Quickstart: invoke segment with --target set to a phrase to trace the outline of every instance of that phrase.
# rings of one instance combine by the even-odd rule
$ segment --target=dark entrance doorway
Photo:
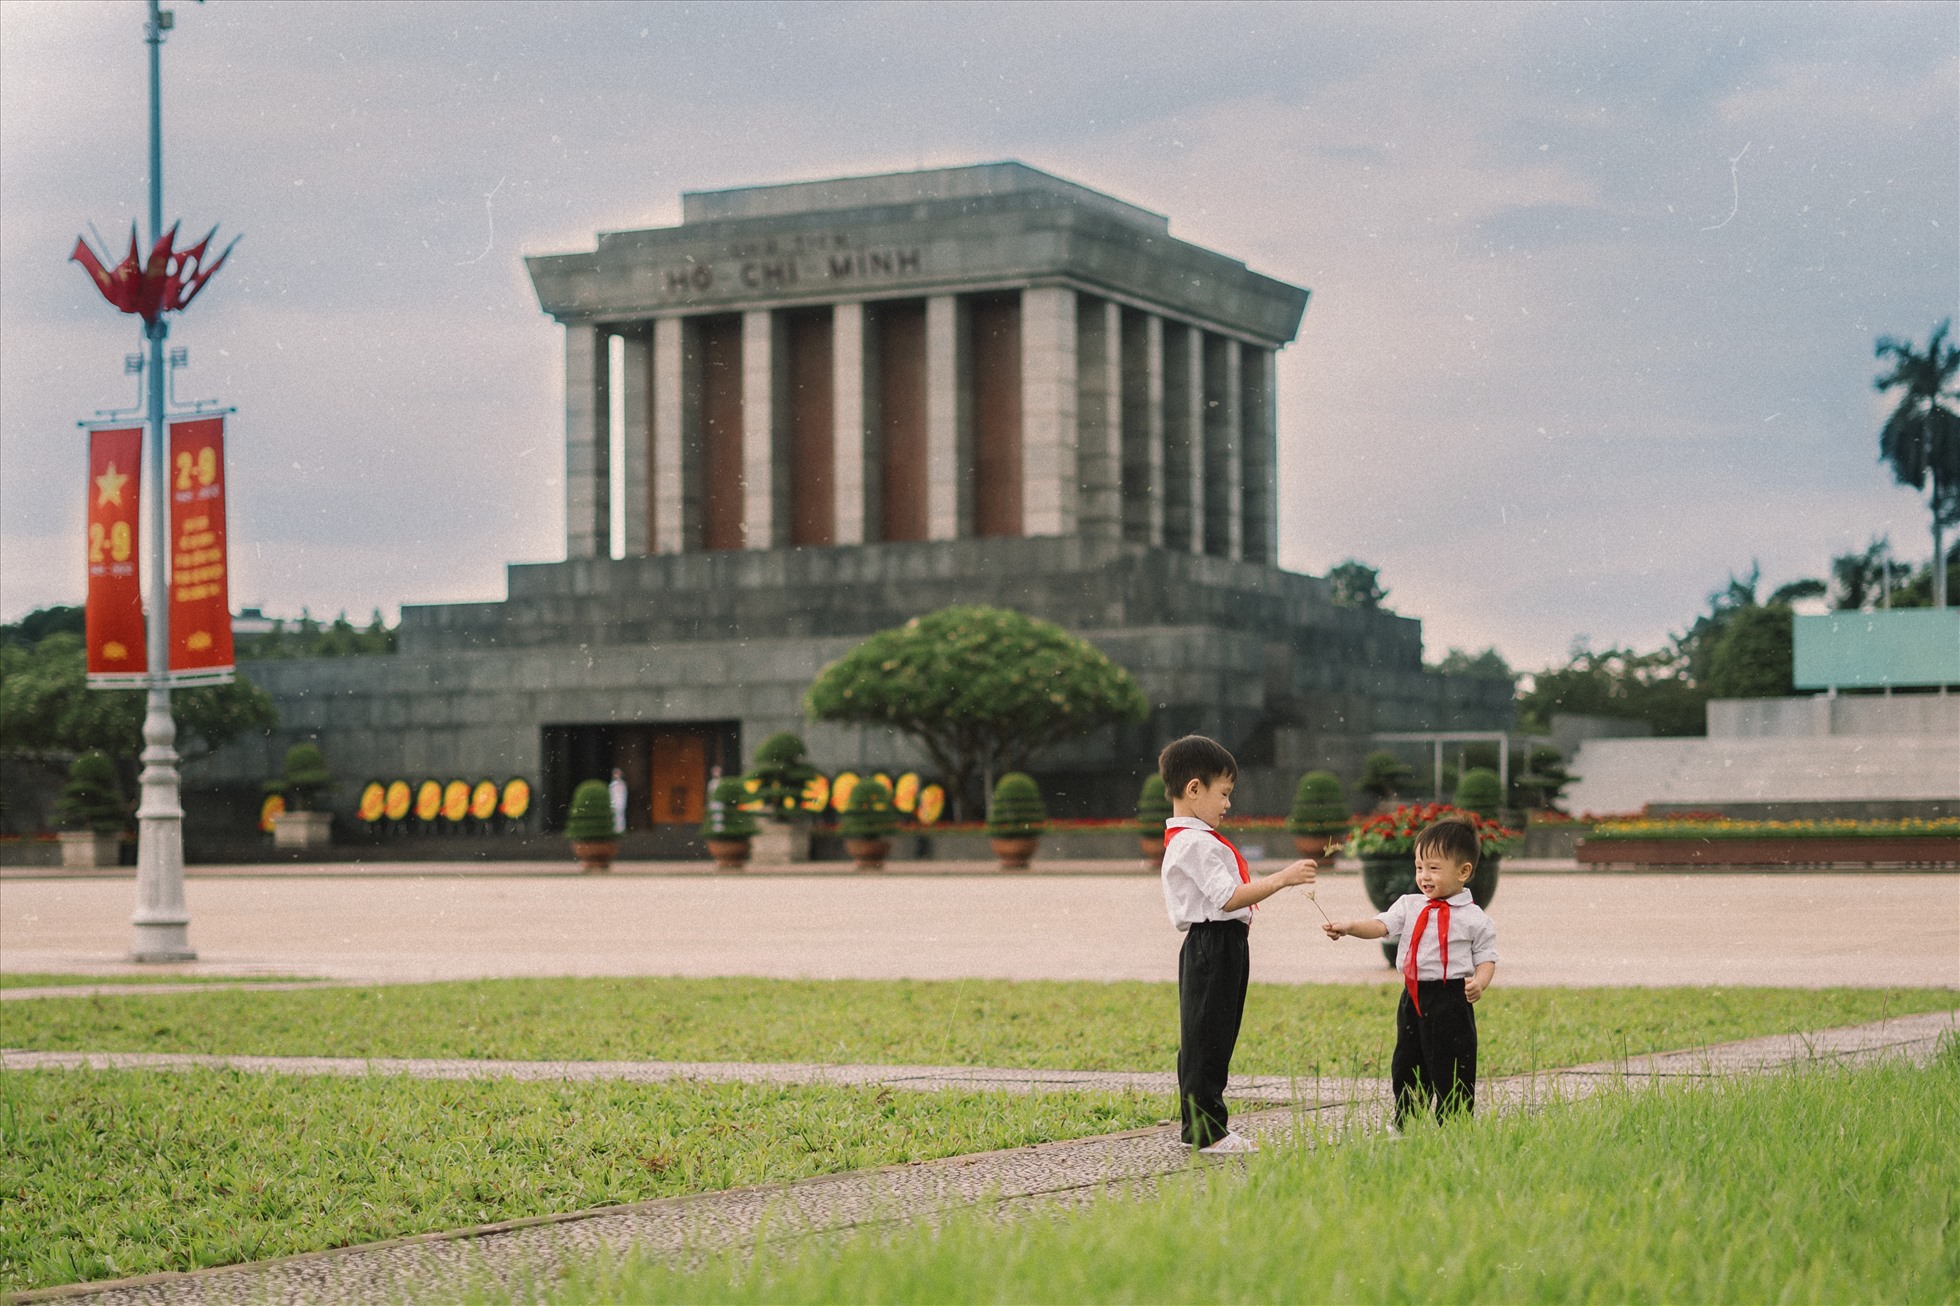
[[[610,780],[614,768],[621,770],[628,790],[627,827],[629,832],[664,825],[696,825],[703,819],[710,778],[718,767],[725,774],[737,774],[741,765],[739,721],[614,725],[549,725],[543,728],[543,812],[547,829],[562,830],[574,788],[585,779]]]

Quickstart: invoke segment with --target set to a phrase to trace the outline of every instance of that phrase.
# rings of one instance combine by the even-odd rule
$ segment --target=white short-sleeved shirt
[[[1495,926],[1476,904],[1470,891],[1465,889],[1446,900],[1450,908],[1449,941],[1449,974],[1443,973],[1438,913],[1424,927],[1419,946],[1417,979],[1426,980],[1467,978],[1479,964],[1498,961]],[[1386,926],[1389,938],[1400,940],[1396,962],[1398,971],[1407,968],[1408,936],[1429,899],[1422,892],[1403,896],[1376,917]]]
[[[1191,817],[1173,817],[1165,823],[1172,835],[1162,862],[1161,876],[1165,904],[1172,924],[1180,931],[1187,931],[1192,924],[1206,921],[1251,920],[1251,908],[1225,912],[1222,906],[1241,885],[1237,862],[1228,848],[1205,822]]]

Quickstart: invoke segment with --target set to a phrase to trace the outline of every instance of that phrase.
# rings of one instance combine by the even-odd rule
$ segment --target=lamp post
[[[133,916],[132,959],[141,963],[195,960],[188,938],[189,915],[184,895],[183,816],[169,681],[169,605],[167,509],[169,497],[164,404],[166,316],[161,311],[143,322],[150,353],[146,391],[150,450],[150,599],[147,628],[147,665],[149,674],[138,813],[137,904]],[[159,0],[149,0],[145,39],[149,47],[149,216],[152,242],[163,235],[160,49],[174,15],[159,8]]]

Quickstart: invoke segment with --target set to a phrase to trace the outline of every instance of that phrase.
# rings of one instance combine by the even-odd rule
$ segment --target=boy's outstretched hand
[[[1280,887],[1311,885],[1315,883],[1317,867],[1317,862],[1312,859],[1300,859],[1288,865],[1271,877]]]

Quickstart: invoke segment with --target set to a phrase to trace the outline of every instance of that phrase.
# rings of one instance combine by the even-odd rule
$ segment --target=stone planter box
[[[65,831],[58,834],[61,856],[61,865],[66,869],[85,869],[114,868],[119,865],[120,837],[115,834],[99,834],[89,831]]]
[[[1848,836],[1842,837],[1758,838],[1709,838],[1581,840],[1576,859],[1582,865],[1723,866],[1883,865],[1960,866],[1960,837]]]
[[[751,864],[758,866],[777,866],[810,862],[811,835],[807,826],[768,820],[763,820],[759,831],[751,840]]]
[[[274,818],[274,847],[282,849],[311,849],[328,847],[331,842],[332,813],[321,811],[287,811]]]

